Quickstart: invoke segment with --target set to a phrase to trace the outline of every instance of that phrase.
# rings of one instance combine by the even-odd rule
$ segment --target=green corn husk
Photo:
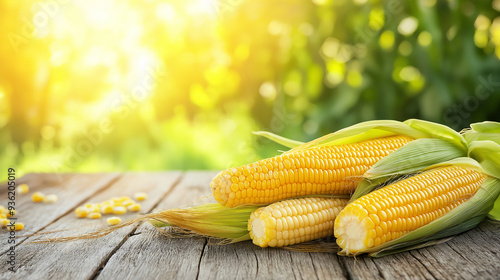
[[[486,140],[492,141],[500,145],[500,123],[496,122],[488,121],[483,122],[471,124],[471,129],[466,131],[463,136],[469,142],[474,142]],[[488,214],[488,218],[495,220],[500,221],[500,196],[496,201],[492,210]],[[470,152],[473,153],[473,151]]]
[[[165,210],[161,212],[150,214],[154,216],[149,221],[152,225],[158,228],[170,226],[175,227],[190,235],[196,235],[212,237],[223,239],[228,243],[244,241],[250,239],[247,222],[252,212],[259,208],[259,206],[241,206],[233,208],[228,208],[216,203],[209,203],[186,208],[181,208]]]
[[[495,201],[500,196],[500,145],[490,141],[472,141],[469,146],[469,157],[458,158],[450,161],[434,165],[428,168],[429,169],[449,165],[461,165],[473,168],[489,176],[474,196],[448,213],[432,222],[397,239],[393,240],[359,253],[368,253],[373,257],[379,257],[400,252],[432,245],[443,241],[443,239],[463,232],[473,228],[483,220],[493,208]],[[360,185],[361,188],[369,188],[368,192],[374,187],[367,181]],[[340,252],[340,254],[345,254],[345,252]]]

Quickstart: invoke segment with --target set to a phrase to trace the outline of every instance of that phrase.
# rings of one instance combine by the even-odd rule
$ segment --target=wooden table
[[[27,183],[31,189],[29,194],[16,196],[17,218],[26,225],[25,230],[16,233],[15,263],[16,273],[8,271],[8,233],[5,229],[1,230],[1,266],[0,279],[298,279],[372,279],[376,278],[409,279],[500,279],[500,224],[485,221],[477,228],[458,236],[446,243],[431,247],[377,259],[365,257],[349,258],[330,253],[305,253],[280,249],[260,248],[249,242],[226,245],[213,245],[204,238],[168,239],[148,224],[134,225],[122,228],[103,238],[62,243],[36,244],[30,242],[41,237],[27,237],[23,235],[45,231],[67,230],[49,235],[53,237],[73,235],[106,227],[105,220],[77,219],[74,214],[75,208],[89,202],[100,202],[115,196],[131,195],[139,191],[149,193],[149,198],[142,203],[142,212],[183,206],[201,197],[210,195],[209,183],[215,172],[190,172],[71,174],[29,174],[16,180],[18,184]],[[35,191],[58,194],[59,200],[56,204],[33,203],[30,195]],[[0,205],[7,205],[7,184],[3,183],[0,190]],[[128,213],[124,218],[134,216]]]

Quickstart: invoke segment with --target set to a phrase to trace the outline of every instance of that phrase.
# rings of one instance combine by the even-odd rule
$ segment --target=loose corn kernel
[[[486,178],[485,175],[471,168],[460,166],[447,166],[432,169],[411,177],[386,186],[359,198],[345,207],[336,218],[334,232],[338,244],[346,255],[353,255],[365,252],[372,248],[403,236],[408,233],[432,222],[466,201],[477,192]],[[374,214],[370,214],[369,204],[376,208]]]
[[[111,217],[107,219],[107,224],[110,225],[110,226],[119,224],[121,222],[121,218],[117,217]]]
[[[121,202],[128,200],[131,200],[131,198],[127,196],[122,196],[124,197],[120,197],[119,200]]]
[[[113,208],[113,214],[119,215],[124,214],[128,211],[127,210],[124,206],[117,206]]]
[[[143,192],[139,192],[134,194],[134,198],[138,201],[143,201],[147,199],[147,194]]]
[[[0,205],[0,213],[6,213],[7,211],[7,209],[3,206]]]
[[[87,217],[87,218],[94,219],[99,219],[103,216],[99,213],[97,212],[94,212],[90,213]]]
[[[27,184],[22,184],[17,187],[19,195],[20,194],[25,194],[29,192],[29,188]]]
[[[10,231],[19,231],[24,229],[24,224],[19,222],[17,222],[13,225],[7,226],[7,229]]]
[[[12,217],[16,215],[17,214],[17,210],[9,210],[6,215],[8,217]]]
[[[136,212],[140,211],[141,207],[141,205],[137,203],[135,203],[133,204],[128,206],[127,209],[132,212]]]
[[[345,144],[329,146],[323,146],[288,152],[272,158],[262,160],[246,165],[225,170],[216,175],[210,184],[214,198],[222,205],[229,207],[233,207],[244,204],[267,204],[288,198],[316,194],[340,195],[352,193],[362,178],[362,175],[381,159],[415,139],[401,135],[395,136],[383,137],[351,144]]]
[[[56,194],[50,194],[45,197],[44,203],[52,204],[53,203],[57,202],[58,198]]]
[[[0,219],[4,219],[8,217],[7,216],[6,213],[0,213]]]
[[[7,225],[8,224],[10,223],[10,220],[6,219],[1,219],[1,223],[3,228],[5,228]]]
[[[112,214],[114,211],[114,207],[111,205],[104,205],[101,209],[101,213],[104,214]]]
[[[39,192],[36,192],[32,194],[32,201],[37,203],[39,202],[43,202],[45,199],[45,195],[43,193]]]
[[[78,218],[84,218],[88,216],[90,212],[88,208],[82,207],[78,207],[77,209],[76,207],[75,213]]]
[[[129,199],[125,200],[122,202],[122,204],[123,206],[127,207],[135,203],[133,200]]]

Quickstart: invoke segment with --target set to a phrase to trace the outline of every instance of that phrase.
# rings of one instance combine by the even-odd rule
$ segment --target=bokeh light
[[[21,174],[36,171],[44,172],[191,169],[221,169],[274,155],[284,148],[253,136],[252,131],[265,129],[303,142],[357,122],[373,119],[395,119],[420,118],[447,124],[458,130],[474,121],[499,119],[500,89],[500,30],[499,1],[444,1],[427,0],[418,2],[302,0],[282,1],[246,0],[151,0],[141,1],[5,0],[0,2],[0,35],[4,40],[0,50],[0,166],[15,166]],[[460,107],[465,98],[475,95],[479,88],[488,90],[488,100],[481,100],[480,110],[468,111]]]

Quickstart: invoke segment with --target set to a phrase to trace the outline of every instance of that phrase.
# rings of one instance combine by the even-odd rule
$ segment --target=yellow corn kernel
[[[127,207],[135,203],[133,200],[129,199],[122,201],[122,206],[123,206]]]
[[[9,231],[19,231],[24,229],[24,224],[19,222],[15,222],[15,224],[13,225],[8,225],[7,228]]]
[[[36,203],[41,202],[43,202],[45,199],[45,195],[43,193],[39,192],[36,192],[32,194],[32,201]]]
[[[147,194],[143,192],[139,192],[134,194],[134,198],[138,201],[143,201],[147,199]]]
[[[141,205],[137,203],[135,203],[133,204],[128,206],[127,209],[132,212],[136,212],[140,211],[141,207]]]
[[[128,211],[127,210],[124,206],[117,206],[113,208],[113,214],[118,215],[124,214]]]
[[[111,200],[107,200],[103,202],[102,203],[103,206],[108,205],[114,206],[113,205],[116,203],[114,201],[110,199]]]
[[[373,247],[398,238],[435,220],[444,215],[467,200],[475,194],[487,176],[471,168],[459,166],[446,166],[433,169],[389,185],[366,195],[349,204],[336,218],[334,231],[337,243],[347,255],[362,253]],[[377,212],[368,209],[370,205],[375,207]]]
[[[75,215],[79,218],[84,218],[88,216],[90,212],[89,208],[83,207],[77,207],[75,211]]]
[[[87,218],[94,219],[99,219],[103,216],[100,213],[96,212],[91,212],[87,217]]]
[[[119,200],[121,202],[128,201],[126,200],[131,200],[131,198],[127,196],[122,196],[124,197],[120,197]]]
[[[17,214],[17,210],[8,210],[8,211],[6,215],[8,217],[13,217]]]
[[[83,206],[86,208],[93,209],[95,206],[95,204],[93,203],[88,203]]]
[[[413,138],[399,135],[379,138],[352,144],[316,147],[291,152],[243,166],[228,169],[221,172],[213,179],[210,185],[215,199],[221,204],[228,207],[233,207],[244,204],[266,204],[292,197],[319,194],[339,195],[353,192],[365,172],[379,160],[413,140]]]
[[[0,205],[0,213],[6,213],[7,211],[7,209],[3,206]]]
[[[260,208],[252,213],[248,222],[248,228],[253,243],[261,247],[279,247],[291,245],[326,237],[333,234],[334,220],[336,216],[347,203],[349,199],[309,197],[307,198],[292,199],[274,203],[268,206]]]
[[[20,194],[25,194],[29,192],[29,188],[27,184],[22,184],[17,187],[19,195]]]
[[[121,218],[117,217],[111,217],[107,219],[107,224],[111,226],[119,224],[122,221]]]
[[[3,228],[5,228],[7,225],[8,223],[9,225],[10,221],[9,219],[1,219],[1,223]]]
[[[7,216],[6,213],[0,213],[0,219],[4,219],[8,217]]]
[[[52,204],[57,202],[58,198],[56,194],[50,194],[45,197],[44,203]]]
[[[104,214],[112,214],[114,211],[114,207],[111,205],[104,205],[101,209],[101,213]]]

